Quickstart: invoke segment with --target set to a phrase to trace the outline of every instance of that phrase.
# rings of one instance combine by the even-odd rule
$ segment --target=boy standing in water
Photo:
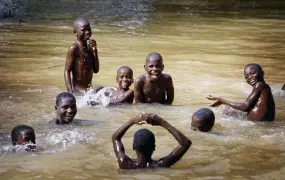
[[[96,41],[90,38],[92,34],[91,28],[89,22],[84,19],[79,18],[74,21],[73,25],[75,34],[77,38],[77,41],[71,45],[68,51],[66,61],[64,76],[67,89],[68,92],[73,93],[87,90],[89,88],[92,86],[92,81],[93,73],[98,73],[99,69],[99,63],[98,54],[96,46]],[[71,72],[72,74],[72,79],[71,76]]]
[[[182,158],[182,157],[187,151],[191,145],[191,141],[184,135],[178,130],[162,118],[155,114],[142,114],[139,116],[137,116],[131,119],[121,127],[113,134],[112,139],[114,149],[116,156],[118,160],[118,164],[121,169],[130,169],[149,168],[170,167]],[[164,128],[170,132],[178,142],[179,144],[169,155],[162,158],[157,161],[152,159],[151,157],[155,148],[155,139],[154,135],[150,130],[146,129],[141,129],[137,131],[134,135],[133,148],[136,152],[137,156],[137,159],[132,159],[125,154],[125,149],[123,143],[120,141],[126,132],[132,125],[136,124],[140,125],[146,123],[147,123],[153,126],[160,126]]]
[[[130,67],[126,66],[121,66],[117,71],[116,80],[118,84],[118,88],[105,88],[106,90],[104,95],[106,96],[110,96],[111,101],[110,104],[113,105],[119,104],[122,103],[133,103],[134,95],[134,91],[130,89],[129,88],[133,82],[134,81],[133,76],[133,71]],[[95,93],[100,93],[99,91],[105,87],[99,86],[101,87],[95,88]],[[100,104],[100,102],[91,101],[89,102],[92,106]]]
[[[146,63],[144,66],[146,73],[143,74],[136,78],[134,86],[135,103],[155,103],[155,102],[163,104],[172,104],[172,103],[174,99],[174,89],[172,79],[170,75],[163,73],[162,72],[164,68],[162,56],[158,53],[150,53],[146,58]]]
[[[249,120],[256,121],[273,121],[275,117],[275,105],[272,93],[270,87],[266,83],[264,80],[264,73],[260,65],[258,64],[248,64],[244,69],[244,75],[247,83],[253,87],[253,89],[247,99],[244,103],[237,103],[226,100],[220,97],[214,97],[210,95],[207,98],[210,100],[214,100],[215,102],[210,106],[215,107],[216,107],[222,104],[228,105],[233,108],[246,112],[247,112],[247,116]]]
[[[15,127],[14,127],[11,133],[12,142],[13,146],[20,145],[22,145],[29,144],[26,150],[28,151],[35,150],[36,148],[36,143],[35,138],[36,140],[34,129],[32,127],[25,125],[19,125]]]
[[[55,118],[51,121],[49,123],[60,125],[72,123],[77,112],[76,100],[74,96],[71,93],[67,92],[62,92],[64,93],[60,93],[56,98],[56,107],[55,105],[56,114],[57,114]]]

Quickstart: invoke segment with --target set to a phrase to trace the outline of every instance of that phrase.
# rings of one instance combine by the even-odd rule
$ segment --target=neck
[[[58,117],[56,117],[55,120],[55,124],[65,124],[65,122],[61,119]]]
[[[82,41],[84,40],[77,39],[77,42],[82,45],[87,45],[87,41]]]
[[[138,165],[140,167],[147,167],[149,162],[150,164],[152,161],[151,156],[148,157],[140,153],[137,153]]]

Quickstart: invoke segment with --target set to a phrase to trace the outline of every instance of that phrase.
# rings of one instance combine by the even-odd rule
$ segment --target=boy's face
[[[133,73],[127,69],[122,69],[118,71],[117,74],[116,80],[119,86],[119,88],[127,90],[131,85],[133,82]]]
[[[162,62],[162,59],[156,58],[151,58],[146,60],[146,65],[144,67],[150,78],[150,79],[155,81],[158,80],[158,79],[162,73],[162,72],[164,68],[164,66]]]
[[[205,121],[203,120],[198,119],[196,116],[192,116],[191,128],[193,131],[197,131],[198,129],[198,131],[207,132],[209,131],[209,129]]]
[[[67,124],[72,122],[77,112],[76,102],[71,98],[62,98],[60,101],[59,105],[54,108],[56,108],[57,116],[60,120]]]
[[[31,145],[33,144],[36,144],[35,138],[35,134],[34,131],[30,130],[24,130],[26,131],[22,131],[21,134],[21,135],[18,140],[16,144],[19,145],[20,145],[31,144],[29,145],[28,145],[28,149],[26,150],[31,150],[36,148],[35,145]]]
[[[254,66],[249,66],[245,68],[244,73],[245,79],[248,84],[252,86],[253,86],[263,78],[263,71],[261,71],[257,68]]]
[[[75,32],[77,36],[77,39],[82,41],[86,41],[91,37],[92,33],[91,28],[89,23],[84,21],[82,21],[78,22],[75,26]]]

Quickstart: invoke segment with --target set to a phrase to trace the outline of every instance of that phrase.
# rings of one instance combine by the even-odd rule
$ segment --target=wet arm
[[[246,101],[243,103],[237,103],[230,101],[227,100],[222,98],[218,98],[219,101],[223,104],[225,104],[231,106],[233,108],[246,112],[250,111],[250,110],[254,105],[257,101],[260,95],[263,88],[264,88],[264,84],[260,83],[261,84],[257,84],[256,86],[248,97]]]
[[[142,95],[143,82],[140,78],[139,80],[140,77],[136,79],[134,85],[134,100],[135,98],[134,102],[137,103],[143,103],[143,93]]]
[[[134,91],[132,90],[128,90],[128,91],[124,93],[124,94],[115,100],[111,102],[111,104],[115,104],[122,103],[126,102],[128,99],[134,96]]]
[[[99,71],[99,60],[97,48],[94,50],[93,51],[94,60],[93,65],[93,71],[94,73],[98,73]]]
[[[181,159],[181,158],[187,151],[191,145],[192,143],[190,140],[177,129],[171,125],[166,121],[162,119],[161,124],[162,127],[169,131],[178,142],[179,144],[169,155],[163,158],[158,161],[159,165],[159,167],[169,167],[176,163],[177,161]]]
[[[139,116],[137,116],[131,119],[117,130],[112,136],[112,140],[114,151],[118,160],[119,167],[121,168],[125,168],[127,164],[126,159],[130,159],[129,158],[125,153],[125,151],[123,143],[121,141],[122,138],[126,132],[131,126],[135,124],[134,121],[139,119]]]
[[[71,75],[70,75],[72,71],[74,60],[75,62],[76,54],[76,45],[72,45],[69,49],[67,55],[66,61],[64,74],[66,87],[67,87],[67,91],[73,93],[74,91],[73,86],[71,80]]]
[[[174,89],[173,82],[171,77],[169,77],[167,91],[166,90],[167,96],[166,103],[170,105],[170,103],[171,105],[174,99]]]

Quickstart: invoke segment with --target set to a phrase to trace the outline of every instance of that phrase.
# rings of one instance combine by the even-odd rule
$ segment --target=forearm
[[[133,121],[134,118],[131,119],[117,130],[113,135],[112,138],[114,140],[121,140],[121,139],[129,128],[134,124]]]
[[[69,71],[65,70],[64,76],[65,78],[65,82],[67,90],[68,91],[73,91],[71,80],[70,73]]]
[[[162,120],[161,126],[163,127],[170,132],[173,136],[178,142],[181,146],[187,149],[189,148],[192,143],[188,138],[177,129],[167,122],[168,121]]]
[[[227,105],[233,108],[243,111],[247,111],[248,107],[245,103],[237,103],[230,101],[227,100],[222,98],[219,98],[219,101],[223,104]]]
[[[100,72],[99,71],[99,64],[100,66],[99,61],[98,53],[97,49],[95,49],[93,54],[94,56],[94,57],[93,72],[96,73]]]

